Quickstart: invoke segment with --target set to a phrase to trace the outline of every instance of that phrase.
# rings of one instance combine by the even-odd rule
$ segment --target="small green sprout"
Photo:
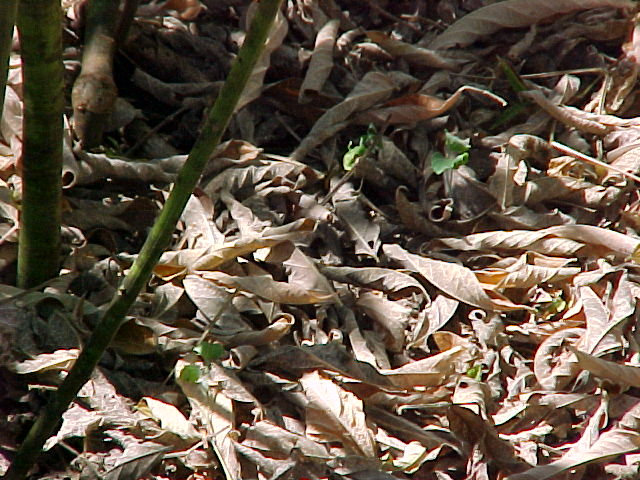
[[[469,159],[470,144],[469,139],[462,139],[445,130],[445,156],[438,152],[437,152],[432,155],[431,162],[434,173],[439,175],[447,170],[456,168],[467,163]]]
[[[480,364],[475,364],[475,365],[467,370],[466,375],[471,378],[477,381],[481,381],[482,377],[482,365]]]
[[[347,171],[352,170],[355,166],[359,159],[367,155],[372,149],[376,147],[379,142],[377,137],[378,133],[374,125],[370,124],[367,129],[367,133],[359,137],[359,142],[356,146],[350,141],[346,152],[343,157],[343,168]]]
[[[200,380],[201,372],[200,367],[196,365],[187,365],[181,370],[179,375],[180,379],[186,382],[192,383],[196,383]]]
[[[224,348],[221,344],[215,343],[205,342],[201,342],[194,348],[194,352],[199,355],[207,362],[211,362],[221,358],[224,353]]]

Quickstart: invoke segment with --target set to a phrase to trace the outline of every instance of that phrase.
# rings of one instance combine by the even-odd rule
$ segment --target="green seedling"
[[[504,75],[507,81],[514,92],[522,92],[528,90],[527,86],[518,74],[508,62],[504,58],[499,58],[498,64]]]
[[[193,383],[197,383],[201,376],[201,371],[199,366],[195,365],[186,365],[180,372],[180,379],[186,382]]]
[[[554,295],[552,300],[544,305],[537,308],[539,315],[541,319],[549,319],[560,313],[566,309],[567,305],[566,301],[562,297],[562,292]]]
[[[343,166],[344,170],[349,171],[353,169],[357,163],[359,159],[364,157],[374,150],[379,145],[379,138],[377,130],[373,124],[369,124],[366,134],[360,136],[358,145],[354,145],[352,141],[350,141],[346,152],[343,157]]]
[[[434,173],[439,175],[447,170],[456,168],[467,163],[469,158],[470,143],[468,139],[462,139],[445,130],[445,153],[444,155],[439,152],[437,152],[432,155],[431,162]]]
[[[482,365],[480,364],[475,364],[475,365],[467,370],[466,375],[471,378],[477,381],[481,381],[482,377]]]
[[[524,99],[520,99],[514,103],[512,103],[505,109],[501,113],[491,127],[491,129],[495,129],[504,125],[510,122],[515,118],[527,111],[530,106],[530,102]],[[528,88],[522,79],[510,64],[504,58],[499,58],[498,63],[499,67],[512,90],[517,93],[528,90]]]
[[[205,342],[201,342],[194,348],[194,352],[200,356],[207,362],[211,362],[221,358],[224,353],[224,348],[221,344],[215,343]]]

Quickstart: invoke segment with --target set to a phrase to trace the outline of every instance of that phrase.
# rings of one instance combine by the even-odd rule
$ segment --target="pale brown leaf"
[[[614,428],[605,432],[589,447],[583,450],[577,451],[571,451],[561,458],[547,465],[538,466],[523,473],[509,476],[506,480],[543,480],[559,474],[574,467],[588,463],[612,459],[622,454],[635,451],[640,449],[640,434],[634,431],[617,428]]]
[[[172,432],[186,439],[197,441],[200,436],[193,426],[175,406],[151,397],[143,397],[138,404],[138,410],[144,413],[148,416],[158,421],[162,429]]]
[[[430,297],[420,282],[406,273],[392,269],[376,267],[323,266],[320,266],[320,271],[334,281],[365,287],[382,291],[386,293],[399,293],[406,289],[408,291],[417,291],[422,293],[426,300]]]
[[[302,386],[309,403],[307,407],[307,434],[324,441],[341,441],[349,451],[371,458],[376,456],[376,448],[372,432],[367,425],[362,401],[353,394],[340,388],[332,381],[323,377],[317,372],[305,373],[300,380]]]
[[[385,343],[387,348],[393,352],[401,352],[405,342],[405,329],[409,323],[411,310],[409,307],[402,305],[398,302],[394,302],[372,292],[363,292],[359,296],[356,302],[356,306],[369,316],[382,328],[385,333]]]
[[[13,368],[15,372],[19,374],[36,373],[40,373],[50,371],[56,371],[56,372],[69,370],[73,365],[79,354],[79,349],[71,349],[67,350],[61,349],[54,352],[39,354],[36,358],[22,361],[15,364]]]
[[[454,71],[458,69],[458,66],[454,60],[445,58],[438,53],[432,50],[400,41],[393,38],[381,31],[370,30],[365,33],[370,39],[388,52],[394,57],[401,57],[411,64],[421,66]]]
[[[586,320],[586,331],[580,346],[586,353],[598,356],[609,353],[622,347],[621,334],[619,330],[619,325],[610,320],[610,313],[602,301],[591,287],[585,286],[579,288],[580,298],[583,305],[583,309]]]
[[[504,249],[513,250],[531,250],[550,255],[573,255],[580,251],[587,244],[594,245],[625,257],[631,257],[640,243],[637,239],[612,230],[589,225],[562,225],[535,231],[524,231],[520,230],[487,232],[469,235],[460,239],[452,238],[441,238],[437,240],[450,248],[462,250]]]
[[[303,435],[289,431],[267,420],[262,420],[257,422],[249,428],[246,434],[246,438],[242,443],[248,446],[266,452],[276,452],[285,455],[290,456],[293,450],[297,449],[303,453],[306,457],[321,460],[325,460],[331,458],[325,446]]]
[[[437,260],[409,253],[398,245],[388,244],[383,246],[383,250],[386,255],[406,268],[418,273],[435,286],[452,297],[462,302],[487,310],[511,310],[525,307],[514,304],[505,299],[493,299],[485,292],[472,270],[459,264]]]
[[[380,227],[374,222],[370,221],[358,197],[354,196],[346,199],[334,198],[335,211],[337,215],[343,223],[350,237],[355,242],[355,252],[358,254],[367,255],[376,258],[381,244],[380,236]]]
[[[104,475],[105,480],[124,480],[132,478],[145,478],[149,473],[162,459],[168,448],[153,442],[132,442],[125,447],[123,452],[118,452],[114,467],[109,470]]]
[[[334,290],[328,279],[324,276],[323,271],[319,270],[314,262],[298,248],[294,247],[289,258],[281,262],[288,274],[288,282],[296,287],[305,289],[316,293],[316,295],[323,293],[330,297],[335,294]]]
[[[191,416],[196,418],[206,431],[207,439],[212,444],[224,471],[233,480],[241,480],[241,470],[237,452],[234,447],[232,436],[232,432],[235,425],[235,409],[233,401],[222,392],[216,384],[207,382],[206,377],[201,375],[199,381],[195,382],[187,381],[181,378],[181,372],[186,367],[196,367],[203,373],[207,368],[200,362],[190,357],[186,359],[179,359],[175,367],[176,382],[188,400],[192,410]]]
[[[460,362],[469,355],[462,346],[457,346],[432,356],[419,360],[411,362],[395,369],[385,370],[379,372],[388,377],[395,385],[410,388],[418,386],[437,386],[447,384],[456,372]]]
[[[573,347],[567,347],[576,355],[580,367],[603,379],[623,385],[627,385],[636,387],[640,387],[640,367],[627,365],[621,365],[617,363],[600,358],[584,352]]]
[[[462,86],[446,99],[442,99],[434,96],[421,93],[411,93],[388,101],[379,108],[364,112],[356,117],[355,122],[364,124],[375,122],[382,125],[389,124],[407,124],[412,125],[420,121],[430,119],[444,114],[456,106],[465,92],[473,92],[491,100],[501,106],[506,106],[506,101],[490,92],[471,86]]]
[[[315,227],[315,222],[307,219],[300,219],[289,224],[277,227],[270,227],[258,234],[212,246],[208,248],[184,250],[165,252],[153,272],[158,276],[165,279],[170,279],[200,270],[215,270],[219,265],[243,255],[255,252],[260,249],[274,246],[284,241],[301,238]]]
[[[336,300],[334,292],[319,291],[308,289],[304,286],[286,282],[280,282],[276,281],[269,275],[234,276],[219,272],[211,271],[202,273],[203,277],[217,284],[230,288],[235,288],[278,303],[291,304],[302,304],[331,303]]]
[[[579,371],[577,363],[569,353],[563,347],[575,343],[581,339],[585,332],[583,328],[567,328],[554,333],[544,340],[537,350],[534,359],[534,371],[536,378],[543,389],[553,391],[563,388],[573,380]]]
[[[628,126],[632,124],[629,120],[624,119],[610,115],[598,115],[583,111],[574,107],[559,105],[550,101],[540,90],[529,90],[520,94],[534,101],[547,113],[554,118],[570,127],[573,127],[581,131],[598,135],[605,135],[609,132],[616,126]]]
[[[308,134],[291,154],[290,159],[296,161],[300,161],[314,148],[335,134],[346,125],[346,121],[355,113],[366,109],[389,98],[394,90],[398,85],[391,76],[380,72],[368,72],[360,81],[343,101],[325,112],[318,120]]]
[[[630,8],[632,3],[625,0],[559,0],[552,2],[544,0],[509,0],[480,8],[466,15],[452,25],[430,43],[429,47],[436,50],[450,48],[456,46],[464,47],[472,43],[479,37],[491,34],[503,28],[520,28],[535,24],[546,18],[578,10],[603,7]]]
[[[333,65],[333,52],[340,23],[339,19],[332,19],[326,22],[317,34],[313,53],[305,76],[302,84],[299,90],[299,99],[300,103],[305,103],[307,92],[319,92],[331,72]]]

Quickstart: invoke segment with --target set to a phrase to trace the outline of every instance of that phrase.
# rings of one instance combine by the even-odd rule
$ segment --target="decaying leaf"
[[[385,268],[373,267],[363,267],[359,268],[343,266],[345,267],[320,266],[320,271],[333,280],[354,285],[371,288],[383,291],[386,293],[400,293],[404,290],[408,291],[413,290],[421,292],[425,298],[429,298],[428,294],[420,282],[408,274],[400,271]]]
[[[566,0],[558,1],[551,4],[542,0],[533,1],[525,0],[511,0],[497,4],[489,5],[463,17],[452,25],[428,45],[434,49],[444,49],[456,46],[465,46],[470,44],[480,36],[492,34],[501,28],[514,28],[523,27],[537,23],[548,17],[581,9],[605,7],[624,8],[630,7],[630,3],[625,0],[592,0],[588,1]]]
[[[192,408],[192,415],[205,430],[207,435],[207,441],[211,442],[227,475],[235,480],[241,479],[239,460],[231,437],[234,426],[234,410],[232,400],[227,396],[214,384],[210,383],[204,375],[194,381],[182,378],[181,373],[187,367],[193,366],[205,369],[196,362],[181,360],[176,364],[176,381],[189,401]]]
[[[236,112],[259,96],[262,88],[266,72],[270,65],[270,58],[272,54],[282,43],[288,31],[288,22],[280,11],[276,16],[274,24],[266,41],[265,45],[248,81],[236,106]],[[258,4],[251,4],[247,16],[247,24],[251,21]]]
[[[16,364],[14,367],[15,372],[21,374],[52,371],[66,371],[70,369],[79,355],[79,349],[71,349],[69,350],[58,350],[50,354],[40,354],[37,358],[30,360],[25,360]]]
[[[599,358],[584,352],[574,347],[567,347],[577,356],[579,366],[602,379],[623,385],[627,385],[637,387],[640,383],[640,366],[620,365],[620,364]]]
[[[381,101],[386,100],[399,85],[395,82],[393,78],[379,72],[370,72],[360,81],[345,100],[329,110],[315,123],[313,128],[292,154],[290,158],[295,161],[301,161],[308,152],[343,128],[349,117],[356,112],[364,110]]]
[[[534,371],[537,379],[541,386],[546,390],[553,391],[564,388],[567,384],[573,380],[579,371],[578,365],[570,354],[562,347],[567,347],[581,339],[585,332],[582,328],[569,328],[560,330],[551,335],[539,346],[534,359]]]
[[[593,245],[624,257],[629,257],[633,255],[640,242],[632,237],[613,231],[589,225],[563,225],[535,231],[502,231],[473,234],[461,239],[447,238],[438,240],[448,247],[463,250],[481,250],[485,248],[494,248],[516,250],[531,250],[550,255],[563,255],[572,256],[581,250],[586,245]]]
[[[458,346],[424,359],[409,363],[395,369],[387,370],[381,370],[381,373],[386,376],[396,385],[408,388],[419,386],[427,386],[432,387],[446,384],[458,370],[460,362],[466,359],[468,355],[462,347]]]
[[[444,100],[430,95],[419,93],[410,94],[387,101],[379,108],[360,114],[356,117],[355,122],[366,124],[372,122],[379,124],[413,124],[418,121],[427,120],[444,114],[456,106],[465,92],[474,92],[488,98],[502,106],[506,106],[506,101],[487,91],[470,86],[462,86],[452,96]]]
[[[453,298],[473,306],[488,310],[509,310],[523,308],[510,302],[503,298],[491,298],[483,289],[477,278],[470,269],[455,263],[445,262],[420,256],[407,252],[397,245],[384,245],[383,252],[392,259],[401,264],[406,268],[418,273],[431,283]]]
[[[375,457],[376,451],[372,433],[367,424],[361,400],[351,393],[342,389],[329,379],[321,377],[316,371],[312,373],[303,375],[300,381],[308,401],[307,410],[307,434],[325,442],[336,440],[340,440],[351,453],[357,453],[366,457]]]
[[[149,397],[145,397],[138,403],[138,410],[146,412],[150,416],[158,420],[162,428],[166,430],[188,439],[195,440],[200,436],[193,426],[176,407],[156,399]]]
[[[559,459],[547,465],[538,466],[523,473],[506,477],[510,480],[543,480],[559,474],[574,467],[588,463],[602,461],[619,456],[619,455],[640,449],[640,434],[633,431],[618,428],[614,428],[605,432],[590,446],[583,450],[577,451],[571,451]]]
[[[427,67],[431,67],[448,70],[456,70],[457,66],[455,62],[445,58],[435,51],[409,44],[396,40],[381,32],[372,30],[365,33],[369,38],[383,48],[393,56],[403,58],[413,64]]]
[[[306,74],[300,89],[299,100],[304,100],[308,91],[319,92],[330,73],[333,66],[333,51],[340,22],[336,19],[332,19],[327,22],[319,31],[316,38],[314,51]]]
[[[107,471],[104,478],[110,480],[123,480],[129,478],[138,478],[146,476],[162,459],[168,448],[151,442],[142,442],[137,444],[133,443],[127,446],[121,454],[113,467]]]

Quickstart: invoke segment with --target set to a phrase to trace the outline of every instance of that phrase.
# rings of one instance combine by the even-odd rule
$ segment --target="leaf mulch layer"
[[[185,479],[451,479],[638,478],[640,473],[640,339],[637,326],[640,135],[637,77],[640,46],[633,3],[618,0],[562,1],[392,1],[289,0],[285,4],[232,125],[189,202],[168,249],[98,369],[65,414],[32,478]],[[65,148],[64,263],[62,273],[42,292],[13,288],[20,186],[15,164],[21,149],[21,75],[18,57],[13,58],[2,126],[0,339],[0,473],[4,472],[27,430],[71,365],[136,254],[196,136],[204,110],[216,95],[243,38],[249,1],[171,0],[140,6],[128,40],[116,55],[114,73],[120,95],[102,150],[84,152],[68,138]],[[84,4],[65,1],[65,60],[69,91],[79,68]]]

